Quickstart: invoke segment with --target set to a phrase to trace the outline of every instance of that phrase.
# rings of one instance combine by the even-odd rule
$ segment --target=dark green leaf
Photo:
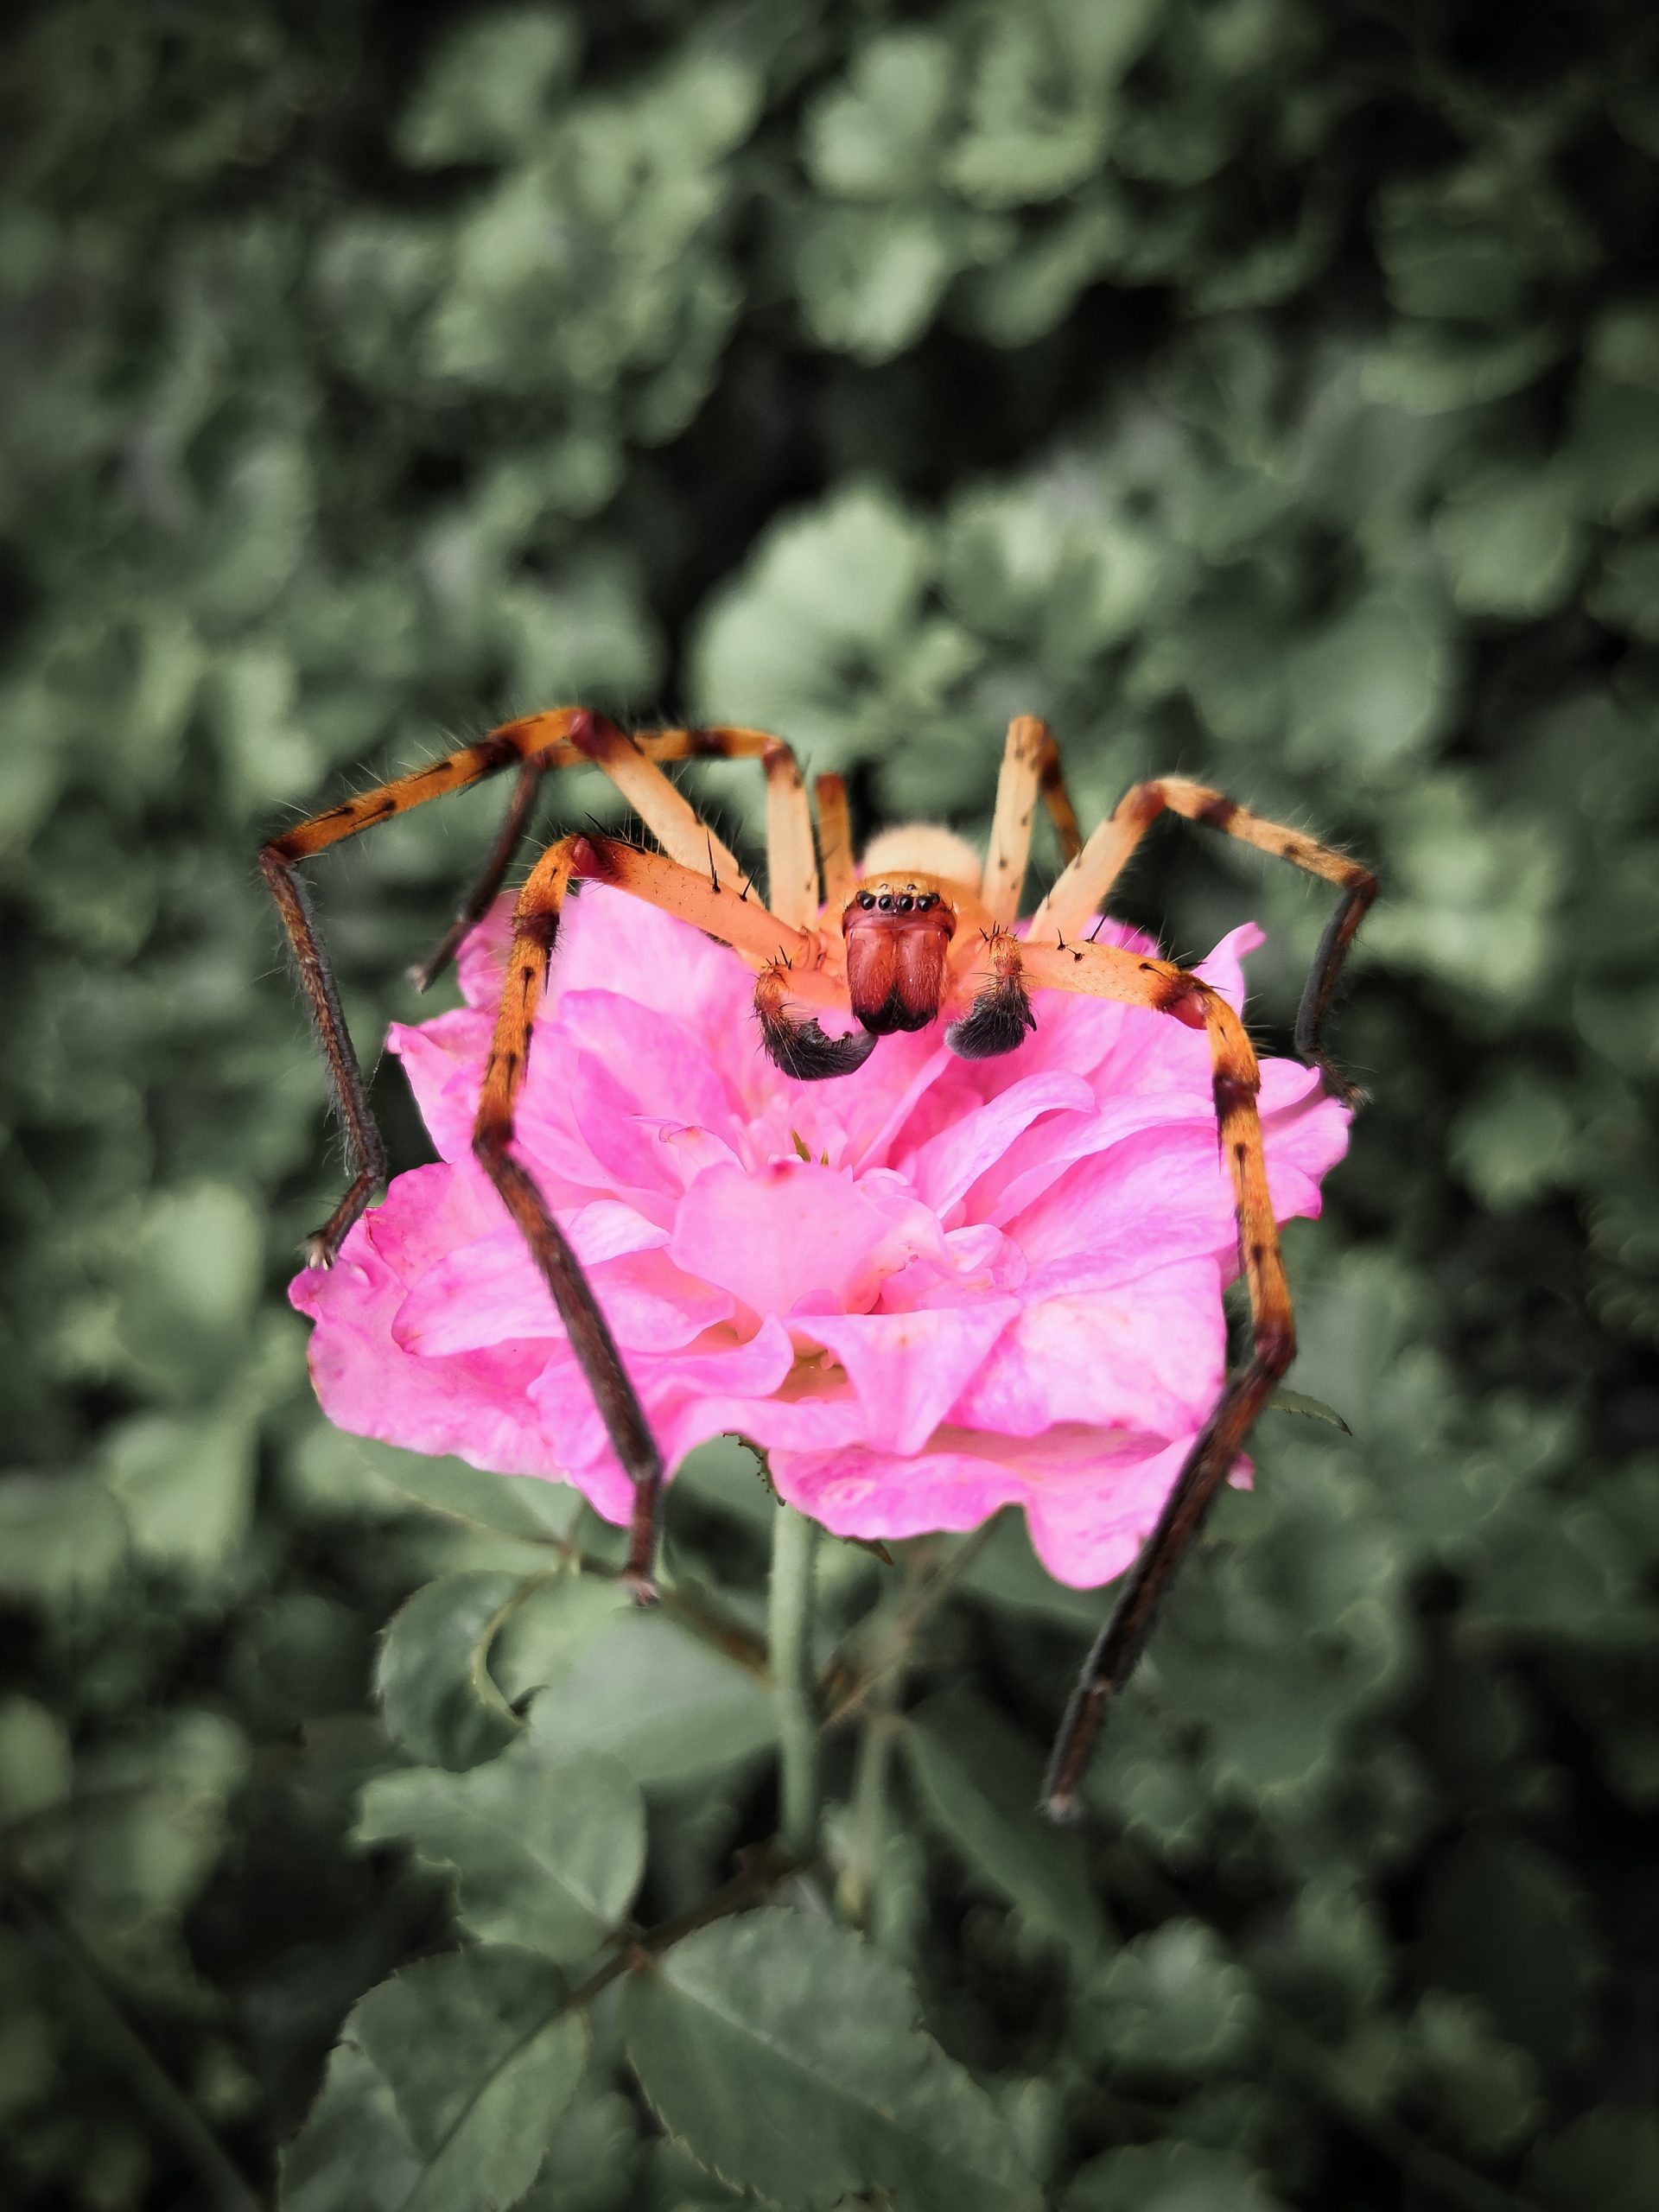
[[[579,2015],[562,2010],[563,1986],[545,1963],[510,1949],[482,1948],[424,1961],[369,1992],[350,2015],[317,2107],[284,2158],[283,2202],[288,2212],[354,2212],[365,2202],[380,2212],[503,2212],[526,2191],[581,2081],[587,2058],[587,2032]]]
[[[514,1717],[487,1669],[489,1638],[524,1586],[520,1578],[508,1573],[480,1571],[446,1576],[419,1589],[388,1624],[377,1665],[377,1684],[389,1731],[414,1758],[432,1764],[461,1770],[490,1758],[518,1732]]]
[[[711,2169],[738,2185],[793,2205],[828,2207],[847,2194],[887,2189],[931,2212],[1037,2212],[1037,2188],[1020,2170],[1007,2130],[983,2092],[916,2026],[916,2000],[903,1976],[849,1931],[775,1907],[719,1923],[690,1936],[630,1978],[624,2005],[627,2047],[646,2094],[666,2125]]]
[[[529,1713],[531,1733],[550,1753],[564,1758],[588,1750],[606,1751],[645,1786],[683,1783],[718,1772],[767,1748],[775,1739],[775,1712],[766,1685],[664,1615],[626,1613],[582,1649],[568,1671],[537,1695]]]
[[[15,1599],[43,1605],[99,1590],[115,1573],[125,1549],[126,1529],[120,1508],[107,1487],[89,1477],[16,1474],[0,1481],[0,1591]]]
[[[377,1777],[365,1789],[357,1836],[364,1844],[406,1839],[425,1857],[455,1868],[461,1923],[481,1940],[518,1945],[564,1964],[581,1961],[622,1922],[644,1866],[645,1810],[637,1786],[617,1764],[594,1753],[559,1761],[528,1738],[464,1775],[420,1768]]]
[[[1012,1727],[995,1709],[966,1691],[953,1691],[927,1701],[912,1717],[903,1738],[913,1779],[926,1813],[971,1870],[1014,1907],[1029,1924],[1057,1942],[1082,1967],[1091,1962],[1103,1947],[1106,1926],[1088,1877],[1084,1846],[1077,1834],[1057,1830],[1038,1810],[1045,1759],[1038,1747]]]
[[[1281,1385],[1275,1389],[1268,1402],[1269,1408],[1333,1426],[1345,1434],[1353,1433],[1350,1425],[1340,1414],[1321,1400],[1305,1393]]]

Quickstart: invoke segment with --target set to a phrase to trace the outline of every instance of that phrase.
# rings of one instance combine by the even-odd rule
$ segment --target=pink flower
[[[1218,1157],[1206,1037],[1163,1015],[1064,993],[1035,995],[1036,1033],[1006,1058],[968,1063],[945,1049],[942,1027],[885,1038],[858,1074],[809,1085],[781,1075],[762,1053],[750,1007],[754,978],[731,951],[621,893],[591,884],[568,904],[518,1122],[518,1146],[582,1261],[671,1466],[713,1435],[736,1431],[765,1450],[779,1493],[838,1535],[888,1538],[976,1526],[1007,1503],[1025,1509],[1037,1553],[1057,1579],[1080,1586],[1111,1580],[1131,1560],[1219,1392],[1226,1355],[1222,1290],[1236,1269],[1232,1199]],[[626,1522],[632,1495],[542,1281],[469,1147],[510,918],[504,901],[462,950],[463,1008],[391,1033],[442,1160],[396,1178],[385,1204],[354,1225],[332,1270],[302,1273],[292,1301],[316,1321],[310,1367],[324,1409],[343,1428],[500,1471],[572,1481],[608,1520]],[[1266,1059],[1261,1101],[1274,1209],[1281,1219],[1319,1213],[1320,1178],[1345,1149],[1348,1115],[1300,1064]],[[1240,957],[1262,941],[1249,925],[1229,936],[1198,972],[1240,1006]],[[1135,932],[1108,922],[1105,939],[1149,950]]]

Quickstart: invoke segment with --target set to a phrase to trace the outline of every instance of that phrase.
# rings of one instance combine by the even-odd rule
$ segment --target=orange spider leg
[[[1046,723],[1039,725],[1046,741],[1039,762],[1039,791],[1048,812],[1060,847],[1063,863],[1068,865],[1081,853],[1084,839],[1065,783],[1058,746]]]
[[[533,757],[522,764],[504,819],[476,880],[463,898],[450,925],[425,961],[410,967],[408,978],[416,989],[424,993],[447,968],[467,935],[483,916],[495,897],[527,829],[547,763]]]
[[[575,877],[613,884],[730,944],[754,964],[810,955],[812,941],[749,901],[673,861],[598,835],[574,835],[560,840],[540,856],[518,896],[506,975],[475,1120],[473,1149],[521,1233],[549,1288],[616,1452],[635,1488],[627,1568],[638,1597],[649,1600],[664,1466],[659,1450],[599,1305],[539,1188],[512,1151],[516,1107],[528,1069],[536,1012],[543,991],[567,889]]]
[[[780,919],[797,928],[810,929],[817,920],[820,901],[820,882],[811,814],[804,777],[791,751],[779,741],[761,755],[766,780],[767,813],[767,899],[771,911]]]
[[[1219,792],[1182,778],[1165,777],[1134,785],[1058,880],[1032,919],[1032,938],[1052,931],[1061,943],[1085,930],[1148,828],[1166,810],[1214,828],[1340,887],[1344,893],[1322,934],[1300,1001],[1295,1028],[1296,1050],[1306,1064],[1319,1067],[1330,1090],[1351,1104],[1357,1100],[1357,1090],[1332,1065],[1322,1047],[1322,1028],[1344,957],[1378,886],[1370,872],[1343,854],[1247,810]]]
[[[996,922],[1006,927],[1015,920],[1028,863],[1032,819],[1039,796],[1046,801],[1061,845],[1064,861],[1069,865],[1083,849],[1077,823],[1063,782],[1058,746],[1047,725],[1034,716],[1020,715],[1009,726],[998,784],[981,891],[984,903]]]
[[[1104,946],[1033,947],[1005,937],[993,945],[1005,986],[1011,977],[1022,988],[1064,988],[1153,1008],[1208,1032],[1220,1147],[1231,1178],[1237,1224],[1240,1262],[1249,1295],[1254,1351],[1247,1366],[1230,1379],[1194,1445],[1087,1661],[1058,1735],[1042,1796],[1045,1808],[1057,1820],[1075,1816],[1081,1783],[1108,1702],[1128,1677],[1147,1642],[1158,1607],[1266,1399],[1294,1359],[1295,1344],[1292,1309],[1268,1186],[1257,1104],[1260,1077],[1255,1056],[1239,1016],[1217,992],[1173,963]]]
[[[850,817],[845,780],[840,774],[824,773],[815,778],[814,791],[817,814],[823,899],[826,913],[838,921],[840,914],[855,893],[856,876]]]
[[[329,1265],[340,1240],[385,1176],[385,1151],[343,1014],[332,971],[295,864],[404,810],[474,784],[510,766],[558,749],[582,710],[558,709],[504,726],[473,745],[321,813],[265,844],[258,861],[281,920],[317,1036],[346,1149],[350,1180],[346,1192],[325,1225],[307,1240],[310,1264]]]
[[[810,824],[800,771],[788,746],[766,731],[735,726],[675,728],[634,734],[631,744],[648,763],[709,758],[760,758],[765,769],[768,799],[768,893],[775,912],[802,904],[799,892],[780,904],[779,883],[798,887],[804,876],[798,853],[804,834],[808,861],[811,861]],[[589,759],[590,753],[566,737],[525,763],[499,832],[474,885],[461,903],[451,926],[427,960],[410,970],[410,980],[423,991],[442,973],[471,927],[481,918],[499,891],[528,825],[542,775]],[[812,907],[803,918],[810,921],[816,913],[817,877],[815,862],[810,874]],[[685,832],[683,801],[674,813],[679,830]]]
[[[317,1035],[347,1152],[349,1187],[327,1223],[307,1241],[309,1262],[326,1266],[387,1173],[384,1147],[343,1014],[330,963],[294,864],[418,804],[470,785],[517,762],[520,770],[505,817],[480,875],[434,954],[410,975],[421,988],[433,982],[496,893],[526,829],[542,774],[589,760],[602,767],[671,853],[729,884],[741,874],[734,857],[702,823],[652,760],[761,756],[767,773],[771,819],[785,823],[781,865],[796,906],[801,901],[801,846],[810,853],[810,830],[799,772],[786,746],[765,732],[734,727],[660,731],[637,743],[603,718],[582,709],[565,707],[509,722],[474,744],[309,819],[265,845],[258,859],[283,925]]]
[[[819,903],[818,872],[804,779],[791,747],[770,733],[741,726],[711,726],[643,732],[633,740],[638,750],[652,763],[685,759],[760,759],[766,780],[766,808],[767,903],[772,912],[797,927],[810,927],[817,919]]]

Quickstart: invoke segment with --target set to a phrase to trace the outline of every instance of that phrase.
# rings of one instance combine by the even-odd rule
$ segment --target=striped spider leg
[[[1249,1364],[1231,1376],[1183,1465],[1152,1534],[1146,1542],[1087,1661],[1057,1738],[1043,1792],[1044,1808],[1057,1820],[1076,1816],[1080,1784],[1109,1700],[1128,1677],[1147,1642],[1159,1605],[1263,1404],[1295,1357],[1294,1324],[1268,1185],[1257,1104],[1260,1078],[1255,1054],[1237,1014],[1217,991],[1172,963],[1104,944],[1032,947],[1008,938],[992,947],[1001,963],[1001,990],[1058,988],[1163,1012],[1208,1034],[1220,1146],[1234,1192],[1241,1265],[1249,1294],[1253,1349]]]
[[[1013,839],[1001,878],[995,872],[1000,849],[995,828],[986,881],[995,913],[971,1004],[949,1033],[957,1049],[975,1055],[1012,1049],[1032,1020],[1029,991],[1044,987],[1082,992],[1164,1012],[1209,1034],[1220,1147],[1233,1185],[1241,1265],[1250,1296],[1252,1358],[1229,1382],[1195,1443],[1087,1661],[1057,1738],[1043,1791],[1044,1808],[1057,1820],[1076,1816],[1080,1785],[1109,1701],[1128,1679],[1149,1637],[1157,1610],[1261,1408],[1295,1356],[1294,1319],[1268,1184],[1257,1103],[1260,1078],[1255,1053],[1239,1019],[1218,993],[1173,964],[1098,944],[1067,942],[1085,931],[1150,824],[1166,810],[1208,824],[1339,886],[1344,893],[1323,933],[1300,1003],[1294,1035],[1298,1052],[1334,1095],[1352,1105],[1360,1095],[1324,1053],[1321,1030],[1346,952],[1378,887],[1373,874],[1342,854],[1246,810],[1217,791],[1179,778],[1137,784],[1072,858],[1035,912],[1023,941],[1006,932],[1017,906],[1026,854]],[[996,820],[1028,823],[1031,771],[1019,764],[1012,731]]]
[[[1217,791],[1181,778],[1165,777],[1134,785],[1050,890],[1033,917],[1029,936],[1035,942],[1052,929],[1061,943],[1086,929],[1153,822],[1166,810],[1210,826],[1340,887],[1343,893],[1321,937],[1300,1001],[1294,1032],[1296,1052],[1306,1065],[1319,1066],[1328,1090],[1351,1105],[1359,1099],[1356,1087],[1333,1067],[1322,1049],[1322,1030],[1344,959],[1378,887],[1375,875],[1347,855],[1249,811]]]
[[[748,950],[755,967],[783,957],[806,980],[816,963],[809,929],[818,910],[817,865],[804,783],[790,748],[764,732],[736,728],[665,730],[634,740],[586,709],[560,709],[508,723],[477,742],[315,817],[268,842],[259,855],[315,1030],[347,1154],[349,1186],[327,1222],[307,1240],[308,1261],[326,1267],[386,1175],[385,1152],[341,1007],[331,965],[296,869],[298,862],[402,812],[517,765],[519,772],[504,825],[453,927],[415,977],[429,982],[493,897],[525,831],[542,774],[588,760],[603,769],[658,840],[667,860],[603,839],[565,839],[543,857],[519,900],[530,938],[516,945],[474,1149],[522,1230],[553,1298],[636,1497],[627,1567],[638,1594],[648,1597],[663,1471],[660,1454],[603,1316],[569,1248],[532,1180],[511,1154],[512,1109],[528,1057],[530,1019],[543,982],[564,887],[573,874],[598,874]],[[711,755],[760,758],[767,781],[769,866],[779,914],[737,893],[743,870],[662,772],[660,761]]]

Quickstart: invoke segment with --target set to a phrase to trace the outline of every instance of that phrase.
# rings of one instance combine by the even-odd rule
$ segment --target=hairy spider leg
[[[814,795],[817,816],[823,899],[828,912],[837,916],[855,893],[856,870],[846,783],[841,774],[824,772],[814,779]]]
[[[790,748],[766,732],[734,726],[659,730],[637,742],[585,709],[562,707],[505,724],[474,744],[308,819],[264,846],[258,861],[281,920],[317,1036],[347,1153],[348,1188],[327,1223],[307,1241],[309,1262],[325,1267],[386,1175],[385,1152],[340,1005],[330,962],[295,864],[428,800],[462,790],[517,763],[520,769],[508,810],[482,870],[445,938],[412,976],[422,988],[433,981],[495,894],[528,824],[542,774],[588,760],[600,765],[667,849],[685,861],[716,870],[724,883],[737,882],[741,870],[728,849],[703,826],[656,763],[700,757],[760,757],[767,776],[769,834],[783,824],[779,867],[796,904],[803,897],[801,848],[811,849],[804,783]]]
[[[1294,1359],[1295,1344],[1292,1309],[1269,1190],[1257,1105],[1260,1078],[1256,1058],[1240,1018],[1217,991],[1173,964],[1108,946],[1038,947],[1004,938],[998,949],[1018,957],[1024,987],[1067,989],[1152,1008],[1208,1032],[1220,1147],[1232,1182],[1241,1264],[1250,1300],[1253,1351],[1249,1364],[1229,1380],[1195,1443],[1085,1664],[1058,1732],[1043,1790],[1043,1808],[1057,1821],[1075,1817],[1084,1775],[1109,1701],[1131,1674],[1152,1629],[1156,1611],[1264,1402]]]
[[[340,1242],[386,1176],[385,1153],[341,1007],[333,971],[296,868],[297,862],[409,810],[560,747],[581,709],[558,709],[511,723],[428,765],[317,814],[264,844],[257,861],[276,909],[316,1034],[347,1154],[348,1187],[327,1223],[307,1240],[308,1260],[314,1265],[329,1265]]]
[[[1020,715],[1010,721],[1001,768],[982,884],[982,898],[995,921],[1006,928],[1015,920],[1028,864],[1032,819],[1039,796],[1047,808],[1068,867],[1084,849],[1077,823],[1065,786],[1058,745],[1049,727],[1036,716]]]
[[[516,1107],[528,1071],[535,1014],[543,992],[566,893],[573,879],[587,878],[613,885],[725,941],[757,966],[777,957],[805,959],[811,941],[759,905],[671,858],[593,833],[563,837],[539,857],[518,898],[507,969],[474,1124],[473,1152],[506,1205],[548,1287],[614,1448],[635,1489],[626,1572],[638,1597],[650,1599],[664,1467],[661,1453],[609,1329],[581,1268],[533,1177],[512,1153]]]
[[[792,920],[812,920],[817,912],[817,877],[804,779],[791,747],[770,733],[746,727],[679,727],[634,733],[631,742],[645,760],[655,764],[704,758],[760,759],[765,771],[767,798],[768,896],[772,910]],[[527,830],[542,775],[587,760],[590,755],[566,737],[524,762],[500,830],[452,924],[427,960],[410,969],[410,981],[424,991],[443,973],[466,936],[493,901]]]
[[[1306,1064],[1319,1068],[1329,1090],[1350,1104],[1358,1102],[1359,1090],[1333,1066],[1322,1047],[1323,1026],[1348,949],[1379,887],[1370,870],[1336,850],[1248,810],[1216,791],[1181,778],[1165,777],[1135,785],[1096,830],[1039,906],[1031,924],[1032,939],[1052,931],[1062,944],[1084,932],[1151,824],[1166,810],[1211,826],[1341,887],[1343,893],[1322,934],[1300,1001],[1294,1033],[1296,1051]]]
[[[447,969],[467,935],[486,912],[496,895],[527,830],[547,763],[532,757],[521,765],[504,819],[478,875],[459,905],[454,918],[428,957],[408,969],[409,979],[417,989],[424,993]]]

